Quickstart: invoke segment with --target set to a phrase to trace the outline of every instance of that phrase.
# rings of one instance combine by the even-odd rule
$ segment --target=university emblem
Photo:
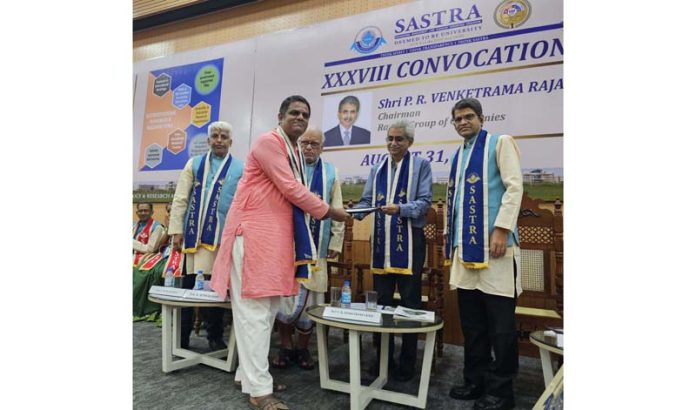
[[[511,29],[519,27],[527,21],[531,14],[531,4],[526,0],[507,0],[501,2],[497,7],[494,15],[496,24],[503,28]]]
[[[481,179],[476,173],[472,173],[467,177],[466,181],[470,183],[471,184],[473,184],[477,182]]]
[[[361,54],[368,54],[378,49],[381,45],[386,44],[380,29],[374,26],[369,26],[360,30],[357,34],[351,48]]]

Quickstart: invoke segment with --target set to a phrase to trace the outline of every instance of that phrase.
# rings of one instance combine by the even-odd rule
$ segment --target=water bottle
[[[204,286],[205,278],[202,270],[198,270],[195,280],[195,284],[194,289],[197,290],[204,290]]]
[[[350,280],[345,280],[344,284],[342,288],[341,297],[341,307],[344,308],[350,308],[351,306],[351,298],[352,294],[350,286]]]
[[[165,274],[164,285],[166,287],[175,287],[175,280],[174,273],[172,268],[168,268]]]

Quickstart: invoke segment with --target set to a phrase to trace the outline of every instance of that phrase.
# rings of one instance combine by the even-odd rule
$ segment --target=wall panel
[[[133,34],[133,56],[134,62],[146,60],[249,38],[268,33],[298,28],[329,20],[362,13],[373,10],[411,2],[411,0],[300,0],[296,1],[268,0],[257,3],[230,9],[138,32]]]

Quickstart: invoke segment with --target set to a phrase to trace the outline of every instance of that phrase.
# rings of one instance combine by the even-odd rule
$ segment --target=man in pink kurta
[[[290,96],[283,101],[278,114],[279,127],[260,136],[253,145],[247,158],[245,169],[226,220],[220,248],[213,268],[211,288],[224,297],[230,288],[235,335],[239,352],[240,367],[236,378],[241,379],[243,392],[250,394],[250,402],[254,407],[273,399],[273,381],[268,370],[268,357],[271,331],[281,296],[295,295],[298,289],[295,272],[293,205],[317,219],[330,218],[343,222],[348,216],[344,209],[333,208],[309,191],[293,174],[292,161],[299,163],[297,140],[306,130],[310,114],[309,104],[302,96]]]

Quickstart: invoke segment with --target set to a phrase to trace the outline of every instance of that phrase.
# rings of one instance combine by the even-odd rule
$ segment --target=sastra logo
[[[351,48],[352,49],[362,54],[368,54],[373,52],[386,43],[380,29],[374,26],[369,26],[360,30],[357,34]]]

